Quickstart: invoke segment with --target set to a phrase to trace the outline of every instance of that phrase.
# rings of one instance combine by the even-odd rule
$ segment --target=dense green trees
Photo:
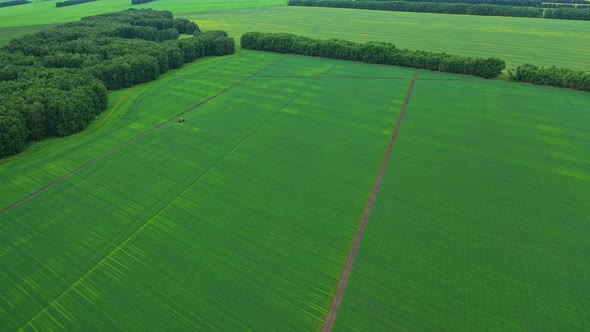
[[[247,49],[296,54],[365,62],[368,63],[383,64],[426,69],[431,70],[451,73],[471,75],[486,78],[493,78],[499,76],[505,67],[505,62],[496,58],[480,58],[460,56],[443,53],[439,53],[401,49],[390,43],[379,42],[357,43],[337,39],[323,40],[310,38],[283,33],[271,33],[249,32],[242,35],[241,46]]]
[[[507,6],[533,7],[556,8],[566,7],[573,8],[581,8],[589,3],[585,0],[562,0],[550,1],[550,3],[546,3],[546,0],[398,0],[396,1],[415,2],[449,3],[478,4],[489,4]],[[391,0],[355,0],[358,1],[393,1]],[[576,4],[580,4],[581,7],[577,7]]]
[[[472,4],[479,0],[465,0],[460,3],[448,3],[460,0],[424,0],[423,2],[405,1],[373,1],[329,0],[289,0],[289,6],[301,6],[322,7],[343,8],[377,10],[393,11],[437,13],[471,15],[526,17],[556,19],[590,20],[590,10],[586,9],[574,9],[564,8],[546,9],[538,7],[521,7],[514,5],[502,5],[482,3]]]
[[[14,39],[0,50],[0,157],[16,153],[22,150],[29,141],[51,136],[66,136],[84,129],[95,117],[107,107],[107,90],[118,89],[157,79],[160,74],[207,55],[222,55],[235,53],[235,42],[223,32],[214,31],[201,33],[196,24],[184,19],[174,19],[170,12],[159,12],[151,10],[129,10],[122,12],[87,17],[78,22],[68,23],[52,29]],[[191,37],[179,39],[180,31],[194,35]]]
[[[423,2],[387,1],[361,1],[339,0],[289,0],[289,6],[310,6],[377,10],[415,12],[473,15],[494,16],[533,17],[543,17],[543,9],[530,7],[505,6],[486,4],[476,4],[476,5],[461,3],[445,3]]]
[[[136,5],[146,3],[153,1],[155,0],[131,0],[131,3],[132,5]]]
[[[0,8],[5,7],[19,5],[21,5],[26,4],[31,2],[27,0],[14,0],[12,1],[0,2]]]
[[[543,0],[401,0],[407,2],[420,2],[443,3],[452,3],[475,4],[487,4],[500,5],[511,6],[534,7],[541,7]],[[391,0],[356,0],[359,1],[393,1]]]
[[[544,17],[550,19],[558,19],[579,20],[590,20],[590,9],[581,9],[559,8],[554,9],[550,8],[545,10]]]
[[[25,125],[25,121],[21,113],[6,108],[3,104],[0,108],[0,156],[11,155],[20,152],[26,145],[28,132]]]
[[[582,71],[572,70],[564,68],[550,67],[540,67],[528,64],[526,64],[518,67],[514,70],[509,71],[510,78],[515,81],[532,83],[535,84],[569,88],[586,91],[590,91],[590,74]]]
[[[67,1],[60,2],[56,2],[56,7],[62,7],[75,5],[90,2],[95,1],[97,0],[65,0]]]

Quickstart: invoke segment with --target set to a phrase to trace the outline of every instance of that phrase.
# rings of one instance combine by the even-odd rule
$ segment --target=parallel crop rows
[[[70,329],[91,328],[115,329],[212,327],[261,329],[270,327],[313,328],[323,324],[347,251],[410,80],[363,80],[363,85],[347,80],[339,81],[254,77],[209,103],[186,114],[184,123],[173,122],[111,155],[37,197],[2,216],[2,233],[0,250],[3,254],[0,305],[2,317],[9,317],[2,328]],[[343,72],[374,75],[385,72],[392,76],[408,77],[412,72],[393,68],[388,69],[317,59],[293,58],[264,72],[280,77],[282,70],[304,76],[323,67],[322,75]],[[261,68],[277,60],[276,54],[250,57]],[[182,73],[193,78],[217,74],[211,67]],[[186,81],[170,81],[166,86],[187,89]],[[136,116],[152,112],[152,105],[143,103]],[[229,66],[240,57],[224,60]],[[136,109],[125,115],[131,120]]]

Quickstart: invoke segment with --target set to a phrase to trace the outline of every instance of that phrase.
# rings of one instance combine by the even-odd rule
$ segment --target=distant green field
[[[206,59],[142,87],[121,91],[116,97],[121,104],[105,115],[105,124],[25,158],[18,158],[0,167],[1,203],[13,202],[64,175],[98,155],[191,107],[279,60],[284,60],[184,115],[185,124],[174,121],[115,152],[22,205],[0,216],[2,231],[0,235],[0,314],[3,330],[26,329],[192,329],[196,328],[247,329],[316,329],[323,324],[350,245],[410,81],[412,70],[327,60],[242,51],[238,56]]]
[[[130,0],[101,0],[97,1],[59,8],[55,7],[55,1],[43,1],[25,5],[0,8],[0,27],[8,27],[62,23],[77,20],[85,16],[89,16],[97,14],[124,10],[130,8],[151,8],[157,10],[168,10],[176,14],[204,11],[231,9],[267,6],[286,5],[287,0],[197,0],[156,0],[145,4],[132,6]]]
[[[389,331],[393,330],[444,331],[588,331],[590,327],[590,218],[590,117],[588,110],[590,98],[587,93],[499,82],[470,79],[443,82],[424,80],[433,74],[422,73],[417,83],[359,252],[335,330]]]
[[[7,44],[12,39],[26,34],[38,32],[52,25],[78,20],[82,17],[103,13],[125,10],[131,8],[150,8],[158,10],[168,10],[176,14],[184,14],[205,11],[257,7],[286,5],[287,0],[201,0],[197,1],[189,0],[158,0],[144,4],[132,6],[130,0],[101,0],[93,2],[59,8],[55,7],[55,1],[42,1],[19,6],[0,8],[0,46]]]
[[[247,31],[257,30],[267,32],[288,32],[318,38],[339,38],[354,41],[387,41],[404,48],[443,52],[461,55],[488,57],[492,56],[500,58],[507,62],[508,67],[513,67],[526,63],[541,65],[553,65],[590,71],[590,43],[590,22],[559,20],[551,20],[505,17],[493,17],[376,11],[326,8],[273,7],[189,14],[183,16],[195,20],[203,29],[222,29],[230,32],[236,37]]]
[[[0,28],[0,46],[7,44],[11,40],[26,34],[36,33],[37,32],[54,26],[50,24],[48,25],[35,25],[19,27],[10,27]]]
[[[489,57],[494,56],[505,60],[509,68],[526,63],[541,65],[552,65],[590,71],[590,62],[586,59],[590,51],[590,36],[587,32],[589,23],[582,21],[551,20],[505,17],[493,17],[376,11],[324,8],[285,7],[286,0],[267,0],[225,1],[211,0],[195,2],[187,0],[179,0],[172,2],[156,1],[132,8],[149,8],[172,11],[175,15],[192,19],[206,30],[218,29],[225,30],[238,39],[246,31],[258,30],[268,32],[289,32],[319,38],[340,38],[355,41],[388,41],[405,48],[444,52],[461,55]],[[4,8],[0,10],[0,46],[21,35],[38,31],[45,27],[39,24],[54,24],[75,20],[81,17],[104,12],[123,10],[133,6],[118,0],[102,0],[70,7],[54,8],[54,2],[42,2],[29,5]]]

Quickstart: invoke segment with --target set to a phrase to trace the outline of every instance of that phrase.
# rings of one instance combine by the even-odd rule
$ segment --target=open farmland
[[[164,73],[155,81],[109,92],[108,108],[80,133],[38,141],[20,154],[0,160],[0,330],[321,330],[337,312],[334,330],[375,331],[590,331],[590,172],[590,93],[495,80],[413,69],[244,50],[230,56],[204,58]],[[238,39],[245,31],[286,32],[320,38],[341,38],[354,41],[386,41],[411,49],[500,58],[511,68],[524,63],[562,66],[590,71],[588,29],[590,22],[298,7],[242,8],[282,5],[287,0],[159,0],[134,7],[168,10],[196,22],[204,30],[223,29]],[[56,9],[54,0],[0,9],[0,46],[12,38],[89,15],[130,8],[128,1],[103,0]],[[0,135],[7,128],[2,104],[0,110]],[[333,304],[344,293],[340,308]]]
[[[96,327],[111,329],[153,327],[265,328],[320,329],[327,315],[349,249],[414,71],[391,67],[246,51],[235,56],[205,59],[164,76],[161,80],[115,93],[112,108],[94,127],[63,142],[51,141],[30,157],[7,162],[0,169],[2,178],[1,197],[11,204],[92,160],[98,160],[2,216],[2,244],[1,315],[9,318],[2,328],[73,329]],[[424,72],[419,77],[369,223],[335,329],[358,328],[368,330],[400,328],[437,329],[525,329],[548,325],[582,331],[588,324],[583,312],[588,305],[588,218],[590,199],[587,192],[588,139],[582,134],[590,119],[582,113],[590,97],[580,92]],[[186,123],[162,123],[185,111]],[[100,157],[146,132],[150,133],[104,157]]]
[[[119,11],[131,8],[139,9],[146,8],[171,11],[175,14],[184,14],[202,11],[222,10],[244,8],[285,5],[287,0],[201,0],[197,1],[191,0],[155,1],[139,5],[131,5],[130,1],[116,0],[100,0],[67,7],[55,8],[55,1],[40,1],[24,5],[0,8],[0,46],[7,44],[11,39],[43,30],[52,25],[74,21],[84,17],[103,13]]]
[[[219,77],[219,82],[203,88],[214,96],[232,81],[239,84],[183,115],[186,123],[171,122],[108,155],[32,199],[2,215],[0,295],[4,329],[27,328],[48,329],[173,327],[273,328],[314,328],[322,326],[350,244],[413,74],[410,70],[335,61],[249,52],[239,56],[202,61],[145,88],[144,97],[160,89],[162,81],[171,89],[160,93],[176,99],[198,94],[202,83]],[[122,119],[138,119],[162,108],[137,98]],[[17,160],[2,167],[5,179],[16,169],[24,175],[28,169]],[[256,64],[261,72],[241,70],[231,62]],[[159,117],[170,118],[186,109],[170,110]],[[7,188],[3,181],[3,193],[14,192],[20,181]],[[54,151],[41,151],[39,158]],[[27,171],[39,174],[35,166]],[[228,71],[239,77],[227,77]],[[98,129],[108,133],[107,126]]]
[[[490,17],[421,13],[374,11],[328,8],[280,7],[271,7],[198,13],[181,16],[197,21],[202,28],[226,30],[237,38],[246,31],[283,32],[324,39],[337,38],[358,42],[375,41],[393,42],[397,47],[449,53],[459,55],[489,57],[493,56],[505,60],[509,68],[528,63],[539,65],[552,65],[590,71],[590,63],[587,56],[590,52],[589,22],[560,20],[556,21],[530,18],[500,17]]]
[[[334,330],[352,329],[370,331],[396,330],[553,331],[585,331],[590,329],[590,203],[590,116],[588,109],[590,98],[587,93],[499,82],[466,79],[441,82],[424,80],[434,74],[422,73],[417,83],[356,261],[347,292]],[[457,78],[450,75],[436,74],[437,78]]]
[[[119,11],[131,8],[139,9],[144,8],[150,8],[156,10],[167,10],[176,14],[202,11],[223,10],[241,8],[248,8],[262,6],[269,6],[286,5],[287,0],[198,0],[200,1],[189,0],[155,1],[139,5],[131,5],[131,1],[111,0],[101,0],[60,8],[56,8],[55,3],[58,1],[42,1],[24,5],[0,8],[0,27],[28,26],[30,25],[64,23],[77,20],[83,17],[103,13]]]

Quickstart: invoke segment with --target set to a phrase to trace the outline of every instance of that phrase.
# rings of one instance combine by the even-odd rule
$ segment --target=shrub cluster
[[[174,19],[171,13],[148,10],[129,10],[124,12],[87,17],[78,22],[65,24],[52,29],[14,39],[0,50],[0,157],[18,153],[31,141],[53,136],[65,136],[82,130],[101,112],[107,107],[107,89],[118,89],[153,80],[166,71],[208,55],[222,55],[236,53],[234,40],[219,32],[200,32],[198,26],[186,20]],[[191,32],[195,36],[179,39],[179,30]]]
[[[289,6],[327,7],[391,11],[418,12],[470,15],[493,16],[527,17],[536,18],[562,19],[579,20],[590,20],[590,10],[564,8],[546,9],[538,7],[522,7],[510,5],[480,4],[429,2],[395,1],[362,1],[340,0],[289,0]]]
[[[56,7],[62,7],[75,5],[90,2],[95,1],[97,0],[65,0],[67,1],[60,2],[56,2]]]
[[[133,5],[137,5],[150,2],[155,0],[131,0],[131,4]]]
[[[536,84],[575,89],[585,91],[590,91],[590,74],[582,71],[572,70],[564,68],[558,68],[554,66],[550,67],[540,67],[528,64],[525,64],[518,67],[514,70],[509,70],[510,79],[514,81],[524,82]]]
[[[439,53],[401,49],[390,43],[379,42],[357,43],[338,39],[322,40],[282,33],[271,33],[249,32],[242,35],[241,40],[241,46],[246,49],[324,57],[328,58],[358,61],[368,63],[392,65],[425,69],[451,73],[471,75],[490,79],[499,76],[505,67],[505,62],[496,58],[481,58],[460,56],[443,53]]]
[[[30,1],[26,0],[11,0],[13,1],[0,2],[0,8],[5,7],[13,6],[17,5],[21,5],[30,3]]]

